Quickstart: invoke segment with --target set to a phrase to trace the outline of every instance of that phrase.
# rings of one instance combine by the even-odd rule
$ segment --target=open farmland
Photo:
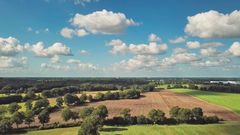
[[[187,89],[175,89],[172,91],[188,95],[193,96],[206,101],[210,103],[212,103],[226,107],[230,109],[239,114],[240,114],[240,94],[234,93],[215,92],[203,91]]]
[[[92,103],[87,104],[83,106],[75,107],[70,108],[75,111],[78,111],[83,108],[92,106],[94,107],[100,105],[106,105],[108,109],[109,113],[109,117],[111,117],[118,116],[120,111],[124,109],[125,108],[130,108],[131,110],[131,114],[134,115],[140,115],[142,114],[147,115],[150,110],[153,109],[159,109],[163,110],[166,114],[168,116],[169,116],[168,112],[172,107],[177,106],[187,108],[201,107],[206,115],[216,115],[225,120],[235,121],[240,120],[240,116],[239,116],[233,112],[223,107],[217,105],[211,104],[188,95],[175,93],[173,91],[167,90],[163,90],[159,92],[152,92],[144,93],[142,98],[138,99],[131,99],[113,100],[109,100]],[[51,118],[50,122],[52,123],[54,122],[61,121],[62,120],[61,116],[61,112],[56,112],[51,114]]]
[[[135,125],[137,126],[111,127],[104,127],[104,131],[100,132],[101,135],[201,135],[205,134],[224,135],[238,135],[240,134],[240,130],[239,129],[240,123],[238,122],[234,122],[236,123],[217,124],[205,125],[188,125],[182,124],[184,125],[170,126],[149,125],[140,126]],[[26,135],[77,135],[77,134],[79,127],[74,127],[72,128],[63,128],[47,130],[37,131],[27,132]]]

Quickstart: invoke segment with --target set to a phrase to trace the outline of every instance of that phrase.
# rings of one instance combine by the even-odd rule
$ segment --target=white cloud
[[[51,63],[61,63],[60,58],[58,55],[54,55],[56,56],[53,56],[50,60]]]
[[[201,44],[201,48],[203,48],[216,47],[214,48],[224,46],[224,44],[219,42],[208,42],[210,43],[205,43]]]
[[[211,67],[224,66],[229,63],[231,62],[231,60],[226,58],[220,58],[216,60],[208,60],[196,62],[192,63],[193,66],[200,67]]]
[[[132,44],[128,45],[122,41],[118,39],[117,39],[109,42],[108,44],[113,47],[110,52],[113,54],[124,54],[128,52],[131,53],[138,55],[155,55],[159,54],[164,53],[167,49],[168,48],[166,44],[158,44],[155,42],[151,42],[148,44]]]
[[[123,60],[118,63],[113,64],[113,69],[118,71],[121,70],[128,71],[132,71],[146,69],[148,70],[158,66],[160,65],[160,62],[156,57],[143,55],[138,55],[136,56],[135,56],[131,59],[127,60]]]
[[[148,44],[141,44],[137,45],[133,44],[130,44],[129,47],[130,52],[131,52],[138,55],[154,55],[164,53],[167,49],[168,48],[166,44],[159,44],[159,46],[156,42],[152,42],[147,45]]]
[[[182,48],[175,48],[173,51],[174,54],[183,53],[187,53],[187,50]]]
[[[1,62],[0,67],[0,69],[9,69],[18,68],[22,68],[26,67],[27,62],[27,58],[25,57],[17,58],[2,56],[0,56],[0,64]]]
[[[128,52],[129,50],[128,46],[125,44],[127,43],[125,43],[119,39],[115,39],[117,40],[111,40],[108,44],[113,47],[110,51],[112,54],[124,54]]]
[[[97,2],[101,0],[74,0],[74,4],[79,5],[77,4],[82,4],[80,5],[85,6],[86,3]]]
[[[88,55],[90,53],[88,51],[84,50],[80,50],[79,53],[81,55]]]
[[[47,63],[42,63],[41,66],[42,69],[53,70],[67,71],[71,68],[70,67],[65,65],[61,65],[57,64],[59,65],[55,64]]]
[[[186,37],[178,37],[174,39],[170,39],[169,42],[173,44],[183,43],[186,42]]]
[[[31,46],[32,45],[26,45],[25,48],[35,53],[36,56],[45,57],[52,57],[57,55],[70,56],[72,55],[71,50],[70,48],[63,44],[58,42],[55,43],[51,46],[47,48],[46,49],[43,42],[39,42],[35,44]]]
[[[201,60],[201,58],[197,56],[197,55],[193,53],[189,53],[185,51],[181,50],[183,51],[174,51],[174,53],[169,57],[164,58],[162,61],[161,65],[164,66],[172,66],[178,64],[186,64],[197,61]]]
[[[79,60],[74,59],[70,59],[66,62],[69,64],[72,64],[77,65],[77,68],[83,70],[96,70],[99,68],[95,65],[90,63],[84,63]]]
[[[161,38],[159,37],[155,34],[151,33],[148,37],[149,42],[161,42]]]
[[[204,56],[216,56],[221,53],[217,51],[217,49],[209,47],[210,48],[204,48],[200,50],[201,55]]]
[[[186,46],[191,49],[195,49],[200,48],[200,43],[197,41],[190,41],[186,43]]]
[[[238,42],[234,42],[231,46],[228,51],[234,56],[240,57],[240,43]]]
[[[189,16],[188,19],[188,23],[185,28],[185,32],[193,36],[196,36],[202,38],[231,38],[240,37],[240,11],[236,10],[229,14],[223,14],[213,10],[210,10],[210,11],[202,13],[197,14],[193,16]]]
[[[64,28],[60,31],[60,33],[61,35],[66,38],[71,38],[75,35],[81,37],[88,35],[90,33],[87,32],[83,29],[71,29],[66,27]]]
[[[1,38],[0,36],[0,56],[15,56],[24,50],[24,47],[21,45],[20,45],[19,41],[15,38],[11,37],[5,38]]]
[[[120,34],[124,32],[129,26],[135,26],[139,24],[135,22],[131,19],[129,19],[122,13],[115,13],[111,11],[108,11],[104,9],[105,10],[99,11],[97,11],[90,14],[85,15],[77,13],[74,17],[70,19],[71,26],[75,27],[71,29],[66,27],[61,30],[61,35],[65,36],[63,37],[71,38],[73,35],[84,36],[88,35],[89,33],[94,34]]]
[[[45,28],[44,30],[45,32],[49,32],[49,28]]]
[[[60,31],[60,33],[61,35],[66,38],[72,38],[75,33],[76,32],[72,29],[66,27],[64,28]]]
[[[80,60],[72,59],[70,59],[66,62],[69,64],[80,64],[81,63]]]
[[[34,30],[30,27],[28,27],[27,30],[28,31],[30,32]]]

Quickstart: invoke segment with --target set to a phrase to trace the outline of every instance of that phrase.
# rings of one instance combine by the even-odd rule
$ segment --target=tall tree
[[[44,124],[49,122],[50,119],[49,115],[49,111],[46,109],[45,109],[41,111],[38,116],[39,121],[42,125],[43,127],[44,125]]]
[[[20,108],[21,110],[21,105],[20,107],[17,103],[12,103],[8,105],[8,110],[12,115],[15,111],[16,113]]]
[[[30,128],[30,125],[33,121],[34,123],[35,118],[34,120],[34,114],[32,110],[27,110],[25,113],[25,124],[27,124]]]
[[[18,129],[18,125],[23,123],[25,117],[23,113],[21,112],[17,112],[13,113],[13,114],[11,118],[12,122],[16,124],[16,125]]]

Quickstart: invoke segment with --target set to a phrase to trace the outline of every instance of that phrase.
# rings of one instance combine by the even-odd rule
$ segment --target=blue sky
[[[36,1],[28,0],[0,0],[0,62],[2,63],[0,67],[0,76],[5,77],[86,77],[113,77],[136,77],[240,77],[240,40],[240,5],[233,0],[223,1],[214,0],[210,1],[204,0],[200,1],[186,0],[180,2],[176,0],[161,1],[153,0],[143,0],[139,1],[133,0],[40,0]]]

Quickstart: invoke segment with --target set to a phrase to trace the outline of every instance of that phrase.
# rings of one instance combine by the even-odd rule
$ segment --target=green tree
[[[176,118],[178,115],[178,113],[180,109],[178,106],[173,107],[171,108],[169,114],[170,112],[170,117],[172,118]]]
[[[11,117],[11,121],[16,124],[16,125],[18,129],[18,125],[23,123],[24,119],[25,118],[23,113],[21,112],[17,112],[13,113],[13,115]]]
[[[25,102],[25,104],[24,104],[26,108],[26,110],[32,110],[33,104],[31,100],[27,100],[29,101]]]
[[[80,118],[78,113],[76,112],[72,112],[72,114],[71,119],[75,121]]]
[[[190,121],[193,117],[192,111],[189,109],[184,108],[180,108],[178,112],[177,120],[180,122],[186,122]]]
[[[88,107],[81,109],[79,113],[80,118],[85,119],[86,117],[91,115],[94,110],[94,108],[92,107]]]
[[[98,128],[101,126],[100,119],[99,117],[95,115],[91,115],[91,116],[86,117],[80,127],[79,132],[78,130],[78,135],[99,135]]]
[[[194,118],[197,120],[202,118],[203,116],[203,112],[202,108],[198,107],[196,107],[192,109],[192,113]]]
[[[104,105],[98,105],[100,106],[96,107],[96,110],[95,108],[92,114],[95,115],[99,116],[101,119],[105,119],[108,115],[108,111],[106,106]]]
[[[44,109],[48,107],[49,106],[49,102],[48,99],[44,98],[44,99],[37,100],[35,103],[33,110],[37,111],[38,112],[39,112]]]
[[[8,110],[12,115],[15,111],[16,113],[20,108],[21,110],[21,106],[20,106],[15,102],[16,103],[12,103],[8,105]]]
[[[93,98],[92,95],[89,95],[87,98],[88,101],[91,102],[92,102]]]
[[[49,111],[46,109],[45,109],[41,111],[38,116],[39,121],[42,125],[43,127],[44,125],[44,124],[49,122],[50,119],[49,115]]]
[[[128,108],[126,108],[124,109],[120,112],[120,115],[125,119],[132,117],[131,116],[130,112],[132,111]]]
[[[83,103],[87,100],[88,96],[86,94],[82,94],[79,99],[81,103]]]
[[[56,103],[57,107],[61,108],[63,105],[64,101],[62,97],[58,97],[56,100]]]
[[[8,107],[6,106],[0,106],[0,116],[4,116],[7,112],[8,111]]]
[[[65,104],[69,106],[70,105],[75,105],[79,103],[79,99],[76,95],[67,93],[67,94],[64,95],[64,100]]]
[[[9,131],[12,127],[12,123],[10,119],[4,118],[0,120],[0,134],[4,134],[3,135],[9,132]]]
[[[165,117],[165,113],[162,111],[158,109],[152,109],[149,113],[148,115],[151,121],[153,121],[154,124],[164,122],[164,121],[166,118]]]
[[[67,121],[71,119],[72,117],[73,112],[68,108],[66,108],[62,110],[61,116],[65,122],[66,121]]]
[[[27,124],[30,128],[30,124],[35,121],[34,116],[34,115],[33,111],[29,110],[28,109],[25,113],[25,124]]]

